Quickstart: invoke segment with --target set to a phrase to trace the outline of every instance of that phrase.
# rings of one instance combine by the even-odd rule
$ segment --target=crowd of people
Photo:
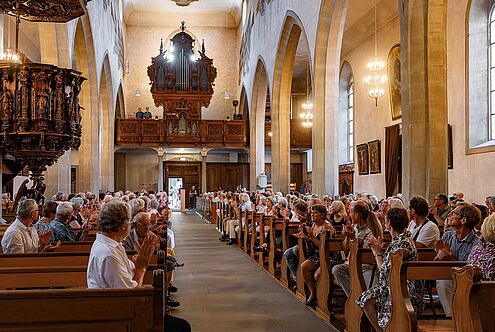
[[[144,276],[152,255],[159,247],[160,238],[166,236],[167,242],[166,268],[167,294],[165,324],[165,330],[182,331],[191,331],[188,321],[169,315],[169,311],[181,305],[170,294],[179,291],[173,284],[173,270],[180,265],[176,260],[174,250],[175,244],[172,221],[169,217],[168,198],[165,192],[156,193],[145,191],[136,193],[119,191],[114,193],[109,192],[96,195],[90,192],[82,192],[70,195],[60,192],[40,206],[34,199],[22,199],[17,207],[16,218],[6,229],[1,241],[3,254],[35,253],[56,250],[63,242],[83,241],[90,230],[96,228],[98,232],[91,248],[87,270],[87,288],[133,288],[142,286]],[[125,251],[134,251],[138,253],[129,258]]]
[[[391,313],[390,282],[389,277],[391,253],[401,248],[406,250],[405,260],[417,260],[417,248],[431,248],[436,250],[435,260],[450,260],[465,261],[480,267],[485,280],[495,280],[495,196],[488,196],[484,203],[468,203],[461,192],[448,196],[439,192],[430,203],[424,197],[416,196],[405,202],[401,195],[380,199],[373,195],[362,193],[340,197],[305,195],[295,192],[286,195],[268,190],[264,192],[223,192],[204,193],[203,197],[215,202],[221,202],[232,208],[234,215],[219,221],[224,231],[219,240],[231,245],[236,243],[237,233],[246,221],[246,212],[252,211],[267,216],[272,216],[300,223],[299,231],[290,242],[289,248],[283,253],[295,285],[299,267],[310,292],[306,304],[310,306],[316,306],[316,283],[319,276],[319,256],[320,236],[325,229],[336,237],[338,228],[343,241],[343,247],[348,249],[350,240],[361,239],[365,247],[371,249],[375,257],[379,273],[373,273],[374,265],[363,265],[364,278],[369,289],[360,296],[357,302],[377,331],[381,331],[389,321]],[[337,283],[348,297],[350,289],[349,266],[345,256],[332,258],[332,273]],[[451,280],[438,280],[435,285],[446,317],[452,317],[451,303],[453,284]],[[425,282],[411,282],[407,284],[412,303],[418,313],[423,309],[423,289]],[[299,266],[297,238],[303,239],[307,245],[307,260]],[[264,232],[267,239],[269,229],[253,229],[249,224],[250,232]],[[390,234],[391,241],[384,245],[384,233]],[[256,250],[261,250],[268,244],[261,244]],[[281,239],[277,239],[277,246],[281,245]]]

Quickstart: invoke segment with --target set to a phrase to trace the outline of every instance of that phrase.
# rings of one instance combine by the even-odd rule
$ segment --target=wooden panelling
[[[179,146],[177,147],[207,145],[210,147],[222,147],[226,146],[243,147],[247,146],[248,140],[248,122],[243,120],[230,121],[214,120],[188,120],[172,118],[151,120],[127,119],[117,119],[117,135],[116,139],[117,145],[126,146],[134,146],[138,145],[151,146]]]
[[[238,185],[242,185],[244,187],[249,188],[249,178],[244,175],[249,172],[249,164],[245,163],[207,163],[206,167],[207,181],[207,191],[216,191],[220,185],[226,191],[234,191]]]
[[[298,188],[303,184],[302,167],[302,163],[291,163],[290,172],[290,182],[296,184],[296,190],[300,189]],[[268,183],[271,183],[272,178],[271,177],[271,170],[272,166],[270,163],[266,163],[265,166],[265,174],[267,175],[267,179]]]
[[[193,184],[196,188],[200,188],[201,162],[176,162],[170,161],[165,163],[164,168],[165,185],[168,190],[168,183],[169,178],[183,178],[183,187],[186,192],[186,208],[189,208],[188,194]]]

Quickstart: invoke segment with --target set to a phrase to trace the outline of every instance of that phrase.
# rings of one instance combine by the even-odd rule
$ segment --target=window
[[[244,27],[246,22],[247,12],[247,2],[248,1],[244,0],[242,4],[242,27]]]
[[[351,76],[349,80],[349,84],[347,92],[347,159],[349,162],[353,162],[354,142],[354,86],[353,77]]]
[[[494,141],[495,137],[495,16],[494,14],[495,10],[495,6],[492,6],[490,13],[489,20],[489,26],[488,30],[489,36],[488,35],[489,43],[489,82],[490,80],[489,88],[490,92],[489,99],[489,139]]]
[[[352,163],[354,160],[354,146],[355,148],[354,139],[354,114],[355,110],[354,89],[355,87],[351,68],[349,62],[344,62],[341,69],[339,81],[339,107],[337,119],[338,119],[338,134],[339,156],[339,163],[340,165]]]
[[[467,115],[468,120],[466,134],[467,143],[466,152],[470,154],[476,153],[491,152],[495,150],[495,0],[471,0],[469,8],[467,29],[466,33],[467,39]]]

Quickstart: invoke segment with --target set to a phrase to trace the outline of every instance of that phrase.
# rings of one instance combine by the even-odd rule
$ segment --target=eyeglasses
[[[458,212],[454,211],[453,212],[452,210],[451,215],[455,215],[453,214],[460,216],[462,218],[466,217]]]

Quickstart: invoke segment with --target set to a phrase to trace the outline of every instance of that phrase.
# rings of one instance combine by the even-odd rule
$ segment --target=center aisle
[[[172,314],[189,320],[193,332],[233,331],[238,332],[274,332],[279,331],[302,332],[338,331],[326,323],[296,298],[257,264],[235,246],[229,246],[218,240],[220,235],[213,225],[207,224],[198,216],[189,211],[188,214],[174,213],[172,217],[175,236],[177,261],[186,265],[176,269],[173,285],[179,287],[179,292],[173,297],[181,302],[181,306],[172,312]]]

